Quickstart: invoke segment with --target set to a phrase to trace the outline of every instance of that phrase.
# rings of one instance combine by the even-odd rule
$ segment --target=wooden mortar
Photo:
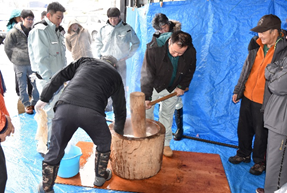
[[[145,114],[145,101],[144,94],[139,92],[135,92],[130,94],[131,118],[126,120],[123,136],[117,133],[113,129],[113,123],[109,125],[111,131],[112,137],[111,152],[110,161],[113,172],[117,175],[123,178],[128,179],[143,179],[151,177],[155,175],[159,172],[161,168],[164,144],[165,134],[165,129],[163,125],[157,121],[146,119]]]

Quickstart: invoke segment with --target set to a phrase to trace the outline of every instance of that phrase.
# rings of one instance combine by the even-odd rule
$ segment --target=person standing
[[[53,2],[48,5],[47,10],[47,14],[45,18],[41,21],[35,24],[33,29],[30,32],[28,39],[28,47],[32,70],[36,73],[36,83],[40,96],[42,92],[45,85],[49,82],[53,75],[65,67],[67,63],[65,55],[66,47],[65,49],[64,34],[64,30],[62,26],[60,26],[63,18],[63,14],[66,10],[59,2]],[[53,109],[54,105],[62,92],[62,89],[59,89],[57,93],[53,97],[49,103],[44,109],[47,113],[48,127],[48,142],[49,144],[51,133],[51,124],[54,113]],[[47,152],[47,146],[41,146],[37,145],[37,152],[44,154]]]
[[[17,23],[21,22],[21,10],[19,9],[13,9],[10,15],[10,17],[8,22],[6,26],[7,28],[7,32],[9,32],[12,28],[13,30],[14,25]]]
[[[7,180],[7,171],[5,157],[4,152],[1,145],[6,139],[7,136],[10,136],[11,133],[14,133],[14,127],[11,121],[11,119],[7,110],[5,104],[4,98],[2,94],[0,94],[0,176],[1,174],[0,181],[0,193],[4,193],[5,191],[6,184]]]
[[[241,104],[238,125],[238,138],[239,148],[235,156],[229,157],[229,162],[236,164],[243,162],[248,163],[251,159],[251,152],[253,152],[253,160],[255,164],[250,168],[249,172],[254,175],[261,175],[266,168],[266,162],[265,158],[267,143],[267,137],[268,133],[266,127],[264,129],[263,112],[270,95],[265,79],[264,74],[266,66],[270,63],[282,59],[287,53],[287,48],[286,35],[283,34],[281,30],[281,20],[275,15],[270,14],[268,15],[264,15],[259,21],[256,27],[252,28],[251,31],[257,32],[259,37],[255,36],[251,40],[248,47],[249,53],[245,62],[237,84],[233,92],[232,101],[237,104],[241,98]],[[252,142],[255,135],[253,150],[252,149]]]
[[[141,72],[141,91],[145,94],[146,118],[150,119],[154,119],[153,111],[155,107],[150,105],[151,100],[155,100],[169,94],[174,91],[177,92],[177,96],[165,100],[160,103],[159,118],[159,122],[163,124],[166,130],[164,148],[163,154],[168,157],[172,157],[173,153],[170,147],[170,142],[172,138],[172,133],[171,128],[173,120],[173,115],[177,101],[178,101],[177,97],[182,95],[183,95],[186,88],[188,88],[196,68],[196,51],[193,46],[190,34],[181,31],[177,31],[171,34],[166,33],[161,35],[157,42],[157,46],[153,46],[151,47],[147,46]]]
[[[34,106],[39,98],[39,94],[36,85],[35,81],[31,82],[32,87],[33,87],[31,95],[31,102],[29,96],[27,89],[27,77],[33,73],[31,67],[28,50],[28,45],[27,41],[29,33],[33,24],[34,16],[33,12],[31,10],[27,10],[23,9],[21,13],[21,18],[23,22],[19,22],[14,25],[13,29],[9,31],[6,37],[5,43],[4,45],[5,51],[9,59],[14,65],[14,69],[18,83],[20,99],[25,108],[25,112],[28,114],[33,114]]]
[[[114,57],[118,60],[118,69],[117,69],[121,76],[126,90],[126,60],[134,55],[138,48],[140,44],[140,42],[135,32],[132,27],[128,24],[122,21],[120,17],[120,12],[118,8],[112,7],[107,10],[107,14],[108,18],[107,24],[100,29],[95,39],[94,45],[95,45],[95,53],[98,54],[94,57],[100,58],[104,56],[112,55]]]
[[[157,41],[161,34],[169,32],[173,32],[181,30],[181,23],[177,21],[173,20],[169,20],[165,14],[159,13],[154,16],[154,17],[152,21],[152,25],[155,30],[157,30],[153,35],[152,39],[148,46],[153,46],[153,45],[157,46]],[[177,127],[177,129],[175,133],[174,134],[174,140],[181,140],[183,136],[183,105],[181,97],[178,97],[178,101],[176,105],[175,112],[174,114]]]
[[[105,57],[105,61],[97,59],[83,57],[78,60],[71,63],[67,67],[60,71],[52,78],[50,83],[46,86],[41,94],[40,99],[35,107],[37,111],[45,106],[52,97],[55,92],[59,89],[64,82],[70,81],[68,85],[59,99],[55,106],[55,116],[53,120],[53,124],[51,142],[48,153],[45,156],[42,165],[42,170],[43,180],[39,187],[39,192],[48,192],[53,191],[53,187],[57,174],[60,162],[64,155],[64,151],[70,139],[79,127],[85,130],[96,146],[95,161],[95,176],[94,186],[102,186],[106,181],[111,179],[113,173],[107,167],[110,155],[111,137],[110,131],[106,123],[105,114],[105,108],[109,97],[112,97],[115,116],[114,132],[115,131],[123,136],[123,132],[126,118],[126,108],[125,93],[121,77],[114,67],[116,60],[111,57]]]
[[[259,188],[255,191],[258,193],[272,193],[281,188],[287,181],[287,159],[286,155],[287,147],[287,119],[286,115],[287,111],[287,83],[286,85],[287,77],[287,56],[283,59],[275,62],[268,65],[265,70],[265,75],[267,84],[270,91],[271,95],[266,105],[264,113],[264,127],[268,129],[268,137],[267,148],[266,165],[267,163],[266,171],[265,184],[264,189]]]
[[[13,9],[10,15],[10,16],[9,20],[6,26],[7,28],[7,32],[9,32],[12,28],[13,30],[14,25],[20,22],[21,22],[21,10],[19,9]],[[25,108],[23,104],[22,105],[21,101],[19,96],[18,105],[18,112],[19,114],[25,112]],[[28,92],[30,97],[32,95],[32,91],[33,87],[30,80],[28,76],[27,77]],[[15,90],[17,95],[20,96],[19,85],[16,74],[15,75]]]
[[[82,57],[93,57],[91,46],[92,42],[91,36],[88,30],[82,27],[76,19],[74,19],[69,22],[67,34],[65,38],[66,42],[66,46],[68,50],[72,53],[72,56],[73,60],[76,60]]]
[[[44,11],[42,12],[41,13],[41,19],[42,21],[45,17],[47,13],[48,12]]]

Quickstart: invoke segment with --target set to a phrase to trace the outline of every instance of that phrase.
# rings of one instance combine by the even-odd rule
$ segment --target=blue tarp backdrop
[[[251,28],[255,27],[262,16],[268,14],[275,14],[282,20],[282,28],[286,28],[287,8],[287,0],[238,0],[234,1],[226,0],[193,0],[191,1],[184,1],[164,2],[162,8],[158,3],[148,4],[140,8],[128,8],[127,13],[127,23],[133,27],[141,41],[141,45],[138,51],[128,62],[128,77],[129,92],[140,91],[140,71],[146,48],[146,44],[150,41],[154,32],[151,22],[156,13],[165,13],[169,19],[180,21],[182,25],[182,30],[191,34],[194,46],[197,51],[197,65],[195,73],[188,92],[182,97],[184,105],[183,109],[184,113],[184,134],[192,137],[196,136],[200,138],[235,145],[237,145],[237,125],[239,113],[240,103],[236,104],[232,103],[232,96],[234,87],[237,83],[243,65],[248,53],[247,48],[250,40],[256,33],[250,31]],[[175,124],[172,130],[175,131]]]

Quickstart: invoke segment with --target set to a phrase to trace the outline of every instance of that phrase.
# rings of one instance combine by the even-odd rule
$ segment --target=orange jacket
[[[7,119],[6,121],[6,117],[5,115],[9,116],[9,114],[6,108],[4,99],[3,95],[0,94],[0,133],[5,131],[3,130],[6,129],[5,126]]]
[[[263,100],[265,85],[265,69],[268,64],[271,63],[273,57],[274,51],[274,46],[271,47],[268,51],[264,57],[263,45],[260,38],[259,37],[256,41],[260,47],[258,51],[252,68],[248,79],[245,85],[245,87],[244,96],[253,101],[257,103],[263,104]]]

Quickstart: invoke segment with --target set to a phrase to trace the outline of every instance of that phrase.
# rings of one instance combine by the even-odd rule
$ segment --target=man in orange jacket
[[[254,163],[249,172],[254,175],[261,175],[266,167],[266,162],[265,158],[267,143],[267,129],[264,128],[263,116],[263,112],[269,97],[271,95],[266,85],[264,74],[266,66],[272,62],[282,59],[287,53],[286,31],[281,30],[281,20],[275,15],[270,14],[262,17],[259,21],[256,27],[255,27],[250,30],[259,34],[252,38],[248,47],[249,53],[245,62],[237,84],[233,93],[232,100],[235,104],[241,99],[241,104],[238,125],[238,138],[239,148],[236,155],[229,158],[229,162],[236,164],[243,162],[247,163],[251,161],[251,153],[253,153],[253,159]],[[252,148],[252,142],[255,135],[253,149]]]

